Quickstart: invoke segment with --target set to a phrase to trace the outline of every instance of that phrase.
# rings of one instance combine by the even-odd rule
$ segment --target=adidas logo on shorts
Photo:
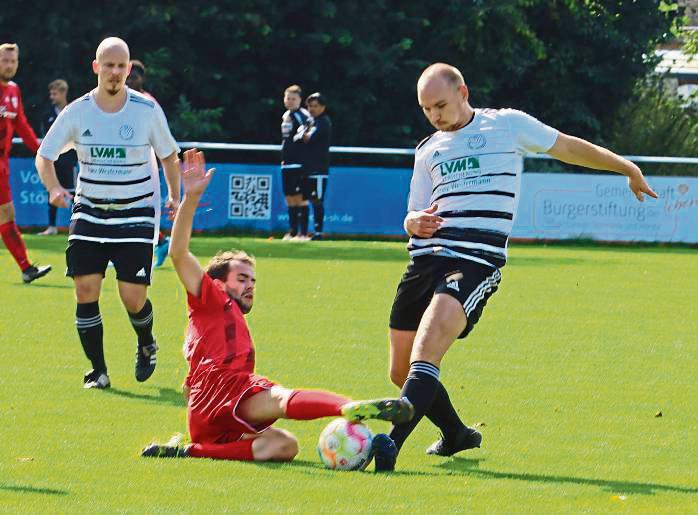
[[[460,291],[458,283],[454,281],[455,282],[451,282],[447,283],[447,288],[453,289],[454,290],[458,292]]]
[[[144,268],[142,268],[136,273],[136,277],[146,277],[146,272]]]

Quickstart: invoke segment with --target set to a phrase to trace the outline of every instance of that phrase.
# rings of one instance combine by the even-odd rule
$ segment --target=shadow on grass
[[[373,475],[373,462],[369,464],[368,468],[364,471],[359,472],[355,471],[334,471],[327,468],[319,461],[297,460],[283,463],[277,462],[263,462],[255,463],[256,466],[272,469],[281,469],[286,468],[293,469],[293,471],[316,476],[321,475],[331,478],[335,474],[352,474],[361,473]],[[397,470],[387,474],[376,474],[377,477],[402,476],[410,477],[423,476],[434,477],[444,475],[439,473],[420,471]]]
[[[45,494],[48,495],[68,495],[69,491],[55,489],[26,486],[19,485],[5,484],[0,483],[0,491],[7,491],[23,493]]]
[[[67,289],[74,290],[74,285],[71,279],[69,283],[63,284],[51,284],[39,282],[34,282],[30,285],[26,287],[30,288],[39,288],[62,289]]]
[[[141,394],[115,388],[110,388],[103,390],[106,394],[153,403],[165,404],[178,407],[187,408],[181,391],[170,388],[157,388],[158,393],[154,395],[145,394]]]
[[[670,492],[692,494],[698,494],[698,487],[689,487],[652,483],[647,483],[617,480],[608,480],[587,478],[571,476],[532,474],[526,473],[504,472],[483,469],[479,469],[481,460],[475,459],[452,458],[452,460],[439,465],[437,467],[453,472],[473,477],[488,479],[506,479],[531,482],[571,484],[596,486],[611,493],[626,493],[646,495],[653,495],[657,492]]]

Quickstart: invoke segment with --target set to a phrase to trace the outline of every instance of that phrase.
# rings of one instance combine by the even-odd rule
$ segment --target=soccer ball
[[[350,422],[344,419],[335,419],[323,430],[320,436],[317,449],[321,460],[327,468],[338,470],[363,470],[368,464],[373,436],[369,428],[360,422]]]

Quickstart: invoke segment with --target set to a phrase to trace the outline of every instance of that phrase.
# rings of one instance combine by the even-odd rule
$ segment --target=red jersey
[[[195,377],[213,368],[223,368],[230,372],[250,374],[254,372],[255,362],[255,349],[244,316],[237,303],[215,285],[214,280],[204,272],[202,280],[200,295],[196,297],[188,293],[189,321],[184,349],[185,356],[189,364],[189,372],[184,384],[191,386]]]
[[[7,162],[12,145],[13,134],[15,130],[22,139],[27,147],[32,153],[36,153],[39,147],[39,143],[36,135],[26,119],[23,108],[20,89],[16,83],[11,81],[6,84],[0,83],[0,162]]]

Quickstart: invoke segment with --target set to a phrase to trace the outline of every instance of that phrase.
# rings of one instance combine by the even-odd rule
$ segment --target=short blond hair
[[[19,46],[15,43],[2,43],[4,44],[0,44],[0,51],[16,51],[19,56]]]
[[[63,79],[56,79],[49,83],[48,86],[49,91],[54,90],[58,90],[63,92],[67,92],[69,88],[67,81]]]
[[[209,261],[205,268],[205,272],[213,279],[218,279],[222,281],[225,281],[230,271],[230,264],[235,261],[255,267],[256,263],[255,258],[244,251],[233,249],[234,250],[220,251]]]

